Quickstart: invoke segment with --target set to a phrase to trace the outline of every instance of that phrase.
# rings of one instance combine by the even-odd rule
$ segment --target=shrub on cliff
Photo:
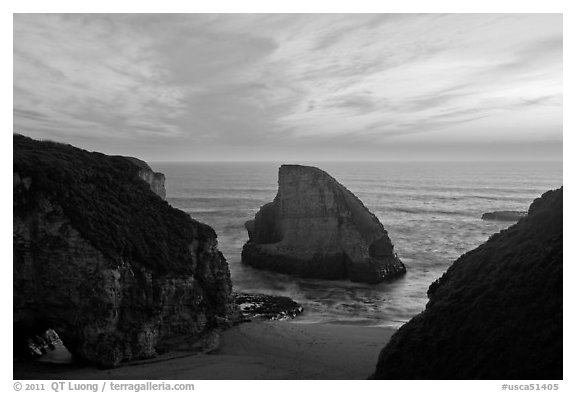
[[[126,261],[142,265],[159,274],[172,273],[193,273],[193,261],[188,248],[193,239],[215,238],[216,234],[210,227],[192,219],[185,213],[172,207],[149,190],[149,185],[138,177],[139,166],[129,159],[82,150],[69,145],[46,141],[37,141],[21,135],[14,135],[13,141],[14,147],[13,170],[21,179],[30,178],[30,187],[25,196],[14,195],[14,213],[25,214],[37,200],[34,193],[44,193],[59,204],[81,235],[113,262],[117,264]]]
[[[563,191],[559,189],[546,193],[532,203],[528,216],[509,228],[491,237],[486,243],[460,257],[439,280],[431,285],[428,293],[430,298],[426,310],[401,327],[382,351],[376,369],[375,377],[387,379],[562,379],[563,327],[562,269],[563,259]]]

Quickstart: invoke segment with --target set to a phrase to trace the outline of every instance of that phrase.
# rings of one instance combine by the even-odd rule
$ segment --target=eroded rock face
[[[29,336],[48,327],[56,330],[71,353],[80,359],[103,366],[114,366],[123,361],[153,357],[160,352],[201,342],[213,333],[220,320],[225,320],[233,311],[230,276],[227,263],[217,247],[216,235],[212,228],[196,221],[159,198],[139,176],[139,167],[122,158],[87,152],[68,145],[36,141],[20,136],[14,136],[13,241],[14,252],[13,301],[15,338]]]
[[[139,170],[137,175],[150,185],[151,190],[163,199],[166,199],[165,180],[165,175],[158,172],[154,172],[150,166],[145,162],[139,159],[132,157],[123,157],[138,166]]]
[[[428,292],[429,300],[426,310],[401,327],[382,351],[376,369],[374,377],[388,379],[562,379],[563,332],[562,328],[563,198],[562,189],[546,192],[532,203],[527,216],[514,225],[490,238],[486,243],[460,257],[439,280],[431,285]]]
[[[262,207],[253,221],[248,221],[245,226],[249,234],[249,240],[244,246],[242,252],[242,261],[252,266],[300,276],[327,279],[350,279],[354,281],[374,283],[405,273],[405,266],[395,254],[390,240],[386,231],[375,215],[368,211],[359,199],[324,171],[314,167],[295,165],[282,165],[279,170],[278,191],[274,201]]]

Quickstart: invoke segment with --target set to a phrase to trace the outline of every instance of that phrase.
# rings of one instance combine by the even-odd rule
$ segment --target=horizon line
[[[456,159],[452,160],[373,160],[344,160],[340,161],[336,160],[311,160],[308,159],[304,160],[186,160],[172,160],[168,161],[164,160],[149,160],[148,163],[184,163],[188,164],[197,163],[275,163],[294,163],[298,162],[305,163],[563,163],[563,159],[559,160],[550,159],[538,160],[503,160],[499,159],[495,160],[460,160]]]

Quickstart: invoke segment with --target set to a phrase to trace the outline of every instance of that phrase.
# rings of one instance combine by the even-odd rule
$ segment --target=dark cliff
[[[385,229],[376,216],[369,211],[357,197],[324,171],[314,167],[295,165],[282,165],[279,170],[278,192],[273,202],[264,205],[256,215],[255,220],[245,223],[249,234],[249,241],[243,246],[242,261],[252,266],[300,276],[328,279],[349,279],[356,281],[375,283],[405,273],[405,266],[394,253],[393,246]]]
[[[89,152],[67,145],[50,142],[40,142],[16,134],[14,138],[13,185],[13,302],[15,339],[48,327],[56,330],[69,350],[80,359],[104,366],[113,366],[123,361],[152,357],[161,351],[169,350],[178,337],[192,346],[212,333],[220,318],[226,318],[231,309],[231,282],[227,263],[217,248],[216,234],[211,227],[196,221],[162,200],[141,177],[142,168],[130,159]]]
[[[439,280],[431,285],[428,292],[429,300],[425,310],[400,328],[381,352],[374,377],[386,379],[562,379],[562,333],[563,193],[561,188],[546,193],[532,203],[527,216],[509,228],[491,237],[486,243],[460,257]]]

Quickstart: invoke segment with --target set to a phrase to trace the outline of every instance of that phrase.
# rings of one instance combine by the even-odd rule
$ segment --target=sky
[[[293,161],[562,160],[562,14],[66,14],[14,14],[13,131],[35,138],[61,141],[89,150],[134,156],[150,161]]]

